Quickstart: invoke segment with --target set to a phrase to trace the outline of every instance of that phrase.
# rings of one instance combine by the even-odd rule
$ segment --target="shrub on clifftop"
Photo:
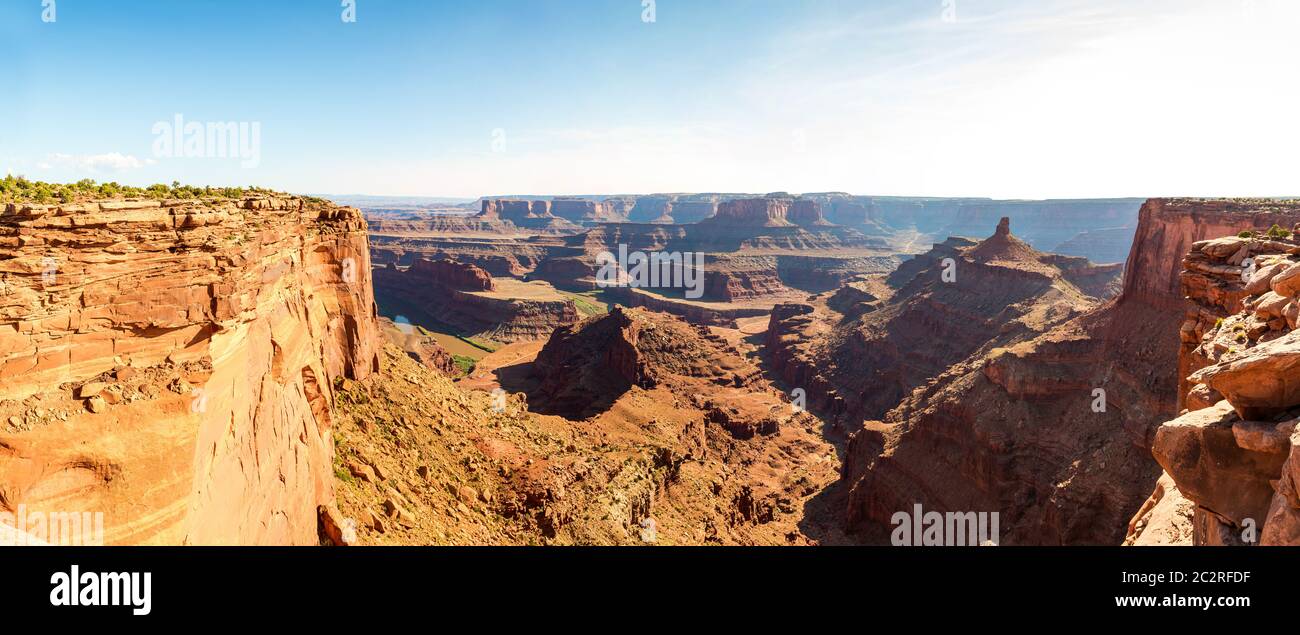
[[[254,187],[220,187],[183,185],[175,181],[171,185],[155,184],[144,188],[119,184],[115,182],[98,183],[90,179],[84,179],[73,183],[63,184],[29,180],[22,176],[9,175],[0,180],[0,202],[51,204],[123,198],[182,199],[213,198],[240,199],[250,193],[274,193],[269,189]]]

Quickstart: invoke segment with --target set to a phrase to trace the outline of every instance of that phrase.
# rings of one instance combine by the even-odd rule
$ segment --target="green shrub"
[[[91,179],[83,179],[73,183],[62,184],[31,181],[22,176],[9,175],[0,180],[0,202],[31,203],[70,203],[87,200],[130,198],[175,199],[221,198],[226,199],[243,199],[247,193],[275,193],[269,189],[253,187],[232,187],[190,186],[173,181],[171,185],[156,184],[143,188],[111,182],[99,183]]]
[[[453,360],[459,371],[466,376],[472,373],[477,364],[477,361],[471,357],[459,355],[453,355]]]

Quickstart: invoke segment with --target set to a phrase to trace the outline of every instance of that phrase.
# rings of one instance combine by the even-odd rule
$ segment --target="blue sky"
[[[515,193],[638,193],[672,191],[849,191],[854,193],[1016,197],[1300,194],[1293,153],[1300,139],[1300,88],[1295,80],[1300,4],[1289,0],[892,0],[656,0],[653,23],[645,21],[642,0],[482,0],[475,2],[356,0],[356,23],[343,22],[341,0],[55,0],[55,22],[43,22],[43,0],[0,0],[0,83],[0,170],[48,180],[87,178],[134,183],[258,184],[298,192],[449,196]],[[258,159],[159,156],[153,126],[179,113],[189,122],[243,122],[259,126]]]

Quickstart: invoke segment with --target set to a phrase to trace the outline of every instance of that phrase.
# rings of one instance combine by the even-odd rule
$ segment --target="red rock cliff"
[[[432,261],[421,259],[415,262],[409,270],[411,275],[423,282],[428,284],[442,286],[457,290],[490,291],[495,290],[495,285],[490,274],[481,268],[472,264],[466,264],[445,260]]]
[[[1300,263],[1300,243],[1289,230],[1300,218],[1300,203],[1277,201],[1212,201],[1183,203],[1207,209],[1236,224],[1222,237],[1195,242],[1182,262],[1181,283],[1190,305],[1181,329],[1180,392],[1188,411],[1158,428],[1152,450],[1170,482],[1151,495],[1154,502],[1171,493],[1191,501],[1190,532],[1169,532],[1168,526],[1177,522],[1145,508],[1131,522],[1130,539],[1134,542],[1189,542],[1199,545],[1300,545],[1300,439],[1295,434],[1300,408],[1296,359],[1300,359],[1295,329],[1300,318]],[[1243,229],[1255,230],[1247,237],[1236,236]]]
[[[114,201],[56,206],[8,205],[0,222],[0,267],[4,291],[0,305],[0,411],[8,425],[0,436],[0,508],[102,512],[108,544],[317,544],[318,506],[333,502],[331,407],[335,381],[363,378],[378,368],[376,326],[365,225],[358,211],[294,197],[257,197],[244,200]]]

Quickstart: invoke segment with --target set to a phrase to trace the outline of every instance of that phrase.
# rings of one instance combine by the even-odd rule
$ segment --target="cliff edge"
[[[103,512],[106,544],[318,544],[318,508],[333,504],[331,411],[336,380],[365,378],[378,369],[377,328],[365,223],[357,211],[314,199],[262,193],[233,198],[107,200],[51,205],[7,204],[0,223],[0,505],[8,511]]]

